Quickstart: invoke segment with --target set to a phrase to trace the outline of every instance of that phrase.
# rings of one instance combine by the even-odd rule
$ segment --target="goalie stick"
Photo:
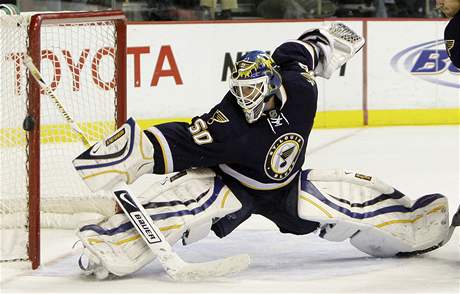
[[[247,268],[250,262],[250,257],[246,254],[236,255],[208,262],[194,263],[189,263],[180,258],[172,249],[159,229],[153,222],[137,199],[126,184],[121,183],[111,191],[117,202],[149,247],[158,257],[161,264],[164,269],[172,279],[184,281],[197,280],[211,277],[220,276],[241,271]],[[24,63],[45,93],[50,98],[66,121],[81,139],[86,148],[91,146],[91,145],[82,130],[78,126],[67,111],[62,103],[55,94],[52,88],[47,85],[40,72],[34,64],[30,56],[25,55]]]
[[[47,96],[49,96],[59,111],[66,121],[71,127],[80,137],[83,143],[86,147],[90,147],[91,145],[87,139],[83,132],[74,121],[65,109],[62,103],[59,99],[54,93],[51,87],[47,85],[42,76],[40,72],[34,64],[30,56],[26,55],[24,57],[24,63],[34,78],[43,90]]]
[[[208,262],[196,263],[188,263],[182,260],[172,249],[170,245],[165,239],[163,235],[155,225],[150,217],[146,217],[147,214],[144,208],[132,194],[126,184],[122,185],[114,189],[113,192],[123,210],[133,224],[144,240],[153,251],[158,251],[158,257],[165,270],[173,279],[177,280],[186,281],[197,280],[213,276],[220,276],[244,270],[249,264],[250,260],[248,254],[242,254]]]

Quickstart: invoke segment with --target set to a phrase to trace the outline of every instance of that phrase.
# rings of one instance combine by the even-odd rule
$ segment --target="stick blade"
[[[194,281],[208,279],[213,277],[217,277],[239,272],[247,269],[250,263],[250,256],[246,254],[240,254],[217,260],[207,262],[195,263],[184,263],[178,268],[170,268],[166,270],[170,277],[179,281]]]

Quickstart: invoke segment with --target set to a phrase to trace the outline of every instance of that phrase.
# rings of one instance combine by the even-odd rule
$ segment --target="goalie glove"
[[[94,192],[102,189],[108,190],[120,182],[124,182],[129,185],[142,175],[153,171],[154,162],[153,157],[154,151],[153,146],[148,138],[137,124],[133,118],[129,118],[125,124],[108,137],[98,142],[92,146],[73,160],[73,165],[90,190]]]
[[[342,23],[331,23],[328,27],[324,27],[317,29],[309,29],[297,39],[311,44],[319,50],[319,62],[315,69],[315,75],[329,79],[334,71],[335,71],[343,65],[349,60],[364,46],[365,42],[364,38],[356,33],[348,27]]]

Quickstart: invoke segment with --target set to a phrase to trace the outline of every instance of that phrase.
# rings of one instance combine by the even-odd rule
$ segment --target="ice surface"
[[[71,248],[76,239],[72,231],[44,230],[42,240],[43,260],[41,268],[35,271],[20,269],[21,265],[1,264],[1,293],[301,293],[460,293],[460,232],[456,231],[450,243],[435,252],[413,258],[396,258],[384,259],[370,257],[354,248],[346,242],[334,243],[323,240],[314,235],[300,236],[281,234],[269,221],[255,215],[228,237],[220,239],[212,235],[197,243],[186,246],[176,245],[175,249],[186,261],[203,261],[246,252],[252,256],[252,263],[248,270],[227,277],[198,282],[180,283],[171,281],[156,261],[133,275],[114,280],[98,281],[81,275],[77,266],[78,250]],[[453,213],[460,202],[460,154],[460,126],[430,126],[426,127],[402,127],[331,130],[314,130],[310,138],[305,168],[345,168],[373,175],[394,186],[414,199],[422,195],[439,192],[447,196],[450,202],[450,212]]]

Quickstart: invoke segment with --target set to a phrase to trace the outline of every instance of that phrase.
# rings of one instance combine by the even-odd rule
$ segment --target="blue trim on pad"
[[[360,213],[354,212],[342,206],[336,204],[325,197],[307,178],[309,171],[301,172],[301,190],[305,192],[319,200],[330,207],[352,218],[358,219],[362,219],[369,218],[384,214],[398,212],[405,213],[409,213],[426,206],[430,204],[436,200],[445,196],[438,194],[434,194],[426,195],[418,199],[411,207],[407,207],[402,205],[394,205],[371,211],[364,213]]]
[[[133,118],[129,118],[126,122],[130,127],[131,134],[130,135],[130,143],[128,152],[125,157],[116,161],[103,164],[97,164],[82,166],[75,166],[76,171],[77,170],[83,170],[87,169],[100,168],[115,165],[121,162],[126,160],[131,154],[133,150],[134,139],[135,135],[135,123]]]
[[[203,211],[213,204],[216,200],[218,195],[224,186],[224,182],[216,177],[214,179],[214,187],[213,192],[210,198],[204,203],[200,206],[190,210],[187,209],[174,212],[170,212],[151,215],[150,216],[152,220],[160,220],[169,218],[174,217],[186,215],[195,215]],[[91,230],[101,235],[113,235],[125,232],[133,227],[132,222],[127,222],[115,228],[110,229],[106,229],[94,224],[86,225],[80,228],[80,232]]]

